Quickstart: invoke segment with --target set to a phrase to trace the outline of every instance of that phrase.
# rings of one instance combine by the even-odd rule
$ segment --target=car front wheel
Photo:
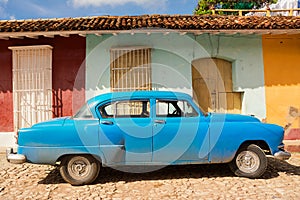
[[[259,146],[252,144],[248,146],[245,146],[239,149],[235,157],[231,162],[229,165],[231,170],[232,170],[235,175],[240,176],[251,178],[257,178],[264,174],[266,170],[267,166],[267,160],[266,156],[264,152]]]
[[[69,155],[71,156],[67,156],[62,159],[60,169],[60,173],[63,179],[67,182],[73,185],[78,185],[89,184],[93,182],[98,176],[100,169],[100,165],[99,163],[93,156],[89,155]]]

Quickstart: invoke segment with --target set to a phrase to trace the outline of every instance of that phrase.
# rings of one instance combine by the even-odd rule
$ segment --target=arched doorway
[[[232,75],[232,63],[228,61],[222,59],[214,58],[204,58],[192,61],[192,85],[194,92],[195,98],[204,111],[209,112],[216,112],[237,113],[241,113],[241,92],[233,92]]]

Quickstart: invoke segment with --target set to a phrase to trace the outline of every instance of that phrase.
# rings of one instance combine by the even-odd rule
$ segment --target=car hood
[[[62,126],[64,124],[65,120],[71,118],[69,117],[59,117],[61,118],[56,118],[46,121],[38,123],[33,125],[32,128],[38,127],[49,126]]]
[[[213,113],[209,113],[209,115],[211,118],[211,120],[216,121],[233,122],[259,122],[261,121],[257,118],[252,116],[236,114],[229,114]]]

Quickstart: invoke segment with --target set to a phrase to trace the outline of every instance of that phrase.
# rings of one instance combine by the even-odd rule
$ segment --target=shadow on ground
[[[117,182],[121,181],[128,182],[132,182],[144,180],[164,180],[171,179],[194,178],[205,178],[228,177],[233,177],[235,176],[230,170],[227,164],[211,164],[209,165],[190,165],[172,166],[168,166],[159,170],[145,173],[128,173],[110,168],[101,168],[100,174],[94,184],[102,184],[112,182]],[[283,172],[290,175],[295,175],[300,176],[300,167],[289,164],[288,162],[277,160],[273,158],[268,158],[269,165],[267,170],[261,179],[269,179],[274,178],[279,176],[279,172]],[[39,181],[39,184],[55,184],[66,183],[61,177],[59,173],[59,169],[56,168],[50,172],[43,180]],[[135,171],[133,167],[130,171]],[[139,169],[135,170],[139,172]]]

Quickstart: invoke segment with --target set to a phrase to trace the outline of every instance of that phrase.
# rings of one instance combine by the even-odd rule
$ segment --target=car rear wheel
[[[60,169],[60,173],[63,179],[67,182],[73,185],[78,185],[89,184],[93,182],[98,176],[100,171],[100,165],[99,163],[93,156],[89,155],[73,155],[71,156],[67,156],[62,159]]]
[[[264,152],[259,146],[252,144],[251,145],[242,147],[239,149],[235,157],[229,165],[231,170],[232,170],[235,175],[240,176],[251,178],[257,178],[263,175],[266,170],[267,166],[267,160],[266,156]]]

